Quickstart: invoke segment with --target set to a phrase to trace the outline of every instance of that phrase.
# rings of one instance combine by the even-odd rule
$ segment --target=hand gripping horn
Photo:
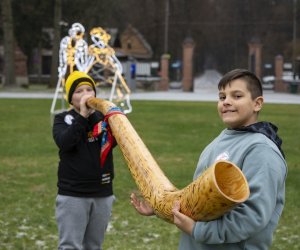
[[[250,193],[247,181],[241,170],[231,162],[227,161],[217,161],[205,171],[194,181],[182,190],[178,190],[166,177],[145,145],[125,115],[118,113],[109,116],[108,121],[109,125],[126,161],[131,174],[144,198],[153,208],[157,216],[169,222],[173,223],[172,207],[176,200],[180,201],[181,212],[196,221],[208,221],[213,220],[219,217],[247,199]],[[92,97],[87,102],[88,106],[101,112],[107,116],[111,110],[116,107],[113,103],[105,100]]]

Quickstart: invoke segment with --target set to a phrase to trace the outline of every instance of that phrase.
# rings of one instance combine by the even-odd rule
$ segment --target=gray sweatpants
[[[58,250],[100,250],[104,239],[104,235],[111,215],[112,205],[114,200],[114,196],[98,198],[86,198],[57,195],[56,200],[56,217],[59,234],[59,243]]]

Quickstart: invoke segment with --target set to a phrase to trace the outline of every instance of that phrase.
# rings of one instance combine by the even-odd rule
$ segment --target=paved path
[[[217,102],[218,98],[218,93],[212,90],[202,90],[196,93],[188,92],[177,92],[173,91],[163,92],[151,92],[137,93],[133,93],[131,99],[136,100],[167,100],[190,101],[212,101]],[[264,93],[265,103],[277,103],[296,104],[300,104],[300,95],[296,94],[282,93],[275,93],[272,91],[265,91]]]
[[[205,89],[197,92],[198,93],[190,92],[183,92],[179,90],[173,90],[161,92],[162,91],[150,92],[136,92],[131,94],[131,100],[156,100],[179,101],[212,101],[216,102],[218,99],[218,95],[216,91],[209,89]],[[275,103],[296,104],[300,104],[300,94],[279,93],[273,91],[267,90],[264,91],[265,103]],[[29,92],[0,92],[0,98],[25,98],[48,99],[52,99],[54,94],[55,93]]]

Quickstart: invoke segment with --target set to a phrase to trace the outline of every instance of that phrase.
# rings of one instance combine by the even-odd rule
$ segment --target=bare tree
[[[60,25],[62,9],[61,1],[59,0],[55,0],[54,15],[54,33],[53,48],[52,55],[51,72],[51,76],[50,80],[49,87],[53,87],[57,85],[56,84],[58,78],[57,73],[58,75],[58,60],[59,54],[60,34]]]
[[[2,0],[2,19],[3,23],[4,45],[4,79],[3,84],[7,86],[10,85],[15,85],[15,53],[14,43],[15,45],[13,22],[12,10],[11,5],[11,0]]]

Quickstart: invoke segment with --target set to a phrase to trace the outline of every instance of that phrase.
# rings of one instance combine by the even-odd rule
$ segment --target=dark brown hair
[[[252,99],[254,99],[258,97],[263,95],[262,85],[261,82],[257,76],[253,73],[245,69],[234,69],[223,76],[218,85],[219,90],[223,89],[228,85],[234,80],[239,79],[241,79],[245,81],[247,85],[247,88],[251,94]]]

